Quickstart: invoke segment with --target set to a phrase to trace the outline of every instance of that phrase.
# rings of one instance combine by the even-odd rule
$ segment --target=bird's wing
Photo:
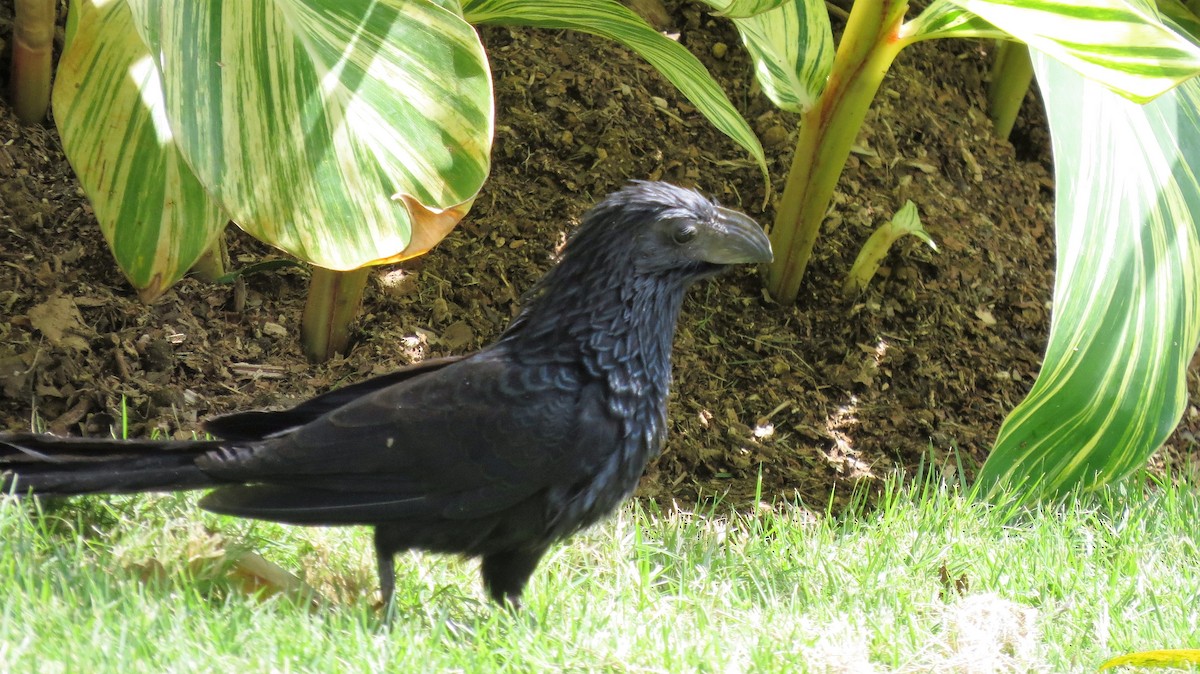
[[[564,366],[518,366],[503,358],[479,355],[365,395],[290,434],[246,448],[215,453],[198,462],[207,473],[252,485],[220,489],[204,500],[203,507],[228,514],[310,524],[368,523],[403,518],[472,519],[504,510],[551,486],[570,485],[587,477],[616,447],[622,426],[609,415],[601,385],[585,382],[583,372]]]
[[[310,422],[361,397],[412,378],[426,374],[461,360],[463,356],[453,356],[422,361],[391,373],[378,376],[322,394],[286,410],[237,412],[208,419],[203,424],[204,430],[219,438],[236,441],[258,440],[286,433]]]

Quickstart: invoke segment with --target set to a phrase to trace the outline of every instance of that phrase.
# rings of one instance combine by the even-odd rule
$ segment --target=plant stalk
[[[301,328],[302,347],[307,358],[312,362],[320,362],[328,359],[335,354],[345,352],[350,343],[350,325],[357,315],[364,292],[370,269],[364,268],[348,271],[336,271],[314,266],[312,270],[307,298],[302,317]]]
[[[1004,40],[999,42],[992,68],[988,94],[989,98],[989,113],[996,137],[1003,139],[1008,139],[1023,101],[1033,79],[1033,68],[1028,48],[1025,44]]]
[[[898,36],[908,4],[906,0],[856,0],[838,49],[827,86],[815,105],[802,116],[800,134],[771,235],[776,257],[768,272],[768,291],[782,304],[794,303],[833,192],[870,104],[894,58],[906,43]]]
[[[15,114],[23,124],[37,124],[45,118],[50,98],[51,62],[55,21],[55,0],[16,0],[15,5],[10,83],[10,94]]]
[[[214,242],[195,263],[191,268],[190,272],[200,279],[210,283],[216,283],[226,275],[229,262],[229,256],[227,242],[223,231]]]

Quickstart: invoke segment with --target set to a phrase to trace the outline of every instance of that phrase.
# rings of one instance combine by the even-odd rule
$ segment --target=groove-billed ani
[[[548,545],[600,519],[632,493],[648,460],[659,453],[664,442],[672,337],[686,287],[733,264],[770,262],[772,249],[762,230],[745,215],[718,206],[696,192],[662,183],[641,182],[613,193],[589,212],[564,249],[561,261],[531,291],[521,312],[493,345],[464,357],[431,360],[325,394],[285,411],[237,413],[209,420],[204,429],[219,439],[196,442],[66,438],[29,434],[0,434],[0,488],[20,494],[112,493],[214,488],[199,504],[212,512],[303,525],[373,525],[382,597],[389,602],[394,588],[393,555],[409,548],[482,557],[483,584],[495,601],[515,603]]]

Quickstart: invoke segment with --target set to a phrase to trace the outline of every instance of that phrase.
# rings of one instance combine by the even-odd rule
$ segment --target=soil
[[[797,494],[818,507],[899,468],[911,471],[923,462],[970,473],[983,460],[1003,418],[1033,385],[1046,339],[1054,264],[1053,191],[1047,132],[1035,92],[1029,95],[1011,142],[993,139],[985,110],[989,44],[954,39],[906,48],[886,79],[849,160],[796,306],[780,306],[766,298],[757,271],[743,268],[692,290],[678,328],[669,445],[642,482],[641,494],[686,505],[714,495],[737,503]],[[493,172],[469,217],[425,257],[373,272],[350,354],[316,366],[304,361],[296,336],[308,274],[297,267],[253,275],[225,287],[187,278],[149,306],[139,301],[114,264],[52,127],[21,127],[0,101],[0,316],[0,424],[7,429],[28,428],[35,417],[56,433],[104,434],[127,417],[129,435],[192,437],[200,418],[241,408],[276,407],[427,357],[471,351],[489,342],[515,313],[520,295],[553,263],[555,248],[589,205],[631,179],[660,179],[697,187],[769,224],[774,211],[757,168],[642,60],[609,42],[583,34],[487,27],[482,32],[495,76],[498,113]],[[776,111],[754,86],[750,66],[729,23],[691,4],[670,4],[664,28],[703,60],[765,142],[778,198],[796,136],[797,116]],[[939,249],[938,253],[911,236],[898,242],[864,295],[843,300],[839,285],[866,237],[911,198]],[[1199,367],[1188,376],[1191,398],[1183,423],[1159,455],[1184,461],[1200,427]],[[231,227],[228,240],[235,267],[280,255]],[[0,2],[0,80],[6,80],[12,3]]]

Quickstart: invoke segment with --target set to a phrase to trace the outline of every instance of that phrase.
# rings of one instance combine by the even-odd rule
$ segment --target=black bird
[[[212,488],[199,505],[216,513],[302,525],[373,525],[382,598],[389,603],[394,589],[393,555],[410,548],[482,558],[482,580],[492,599],[515,604],[548,546],[601,519],[632,493],[649,459],[659,454],[664,443],[672,338],[686,289],[694,282],[738,263],[770,262],[771,245],[759,226],[745,215],[721,207],[696,192],[659,182],[636,182],[612,194],[592,209],[564,248],[561,260],[527,295],[524,308],[494,344],[467,356],[432,360],[320,395],[286,411],[234,413],[207,421],[204,429],[219,439],[194,442],[66,438],[25,433],[0,435],[0,491],[34,495],[143,492]]]

